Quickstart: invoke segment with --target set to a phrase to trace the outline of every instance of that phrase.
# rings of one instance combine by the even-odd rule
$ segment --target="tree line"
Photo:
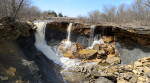
[[[143,25],[150,25],[150,0],[134,0],[134,1],[131,5],[121,4],[121,5],[117,7],[113,6],[104,6],[103,11],[97,11],[99,10],[92,11],[88,13],[88,16],[80,16],[77,18],[84,22],[97,23],[108,22],[120,24],[123,23],[135,23]],[[14,17],[16,19],[23,19],[28,20],[33,18],[34,19],[38,19],[50,17],[63,17],[63,14],[61,13],[57,13],[54,11],[42,11],[38,8],[35,6],[30,5],[32,4],[31,0],[0,0],[0,18],[5,17]]]
[[[103,11],[104,12],[101,12],[97,10],[89,12],[88,16],[87,17],[81,16],[78,17],[80,20],[87,21],[91,23],[97,23],[108,22],[120,24],[123,23],[134,23],[144,25],[150,25],[150,0],[135,0],[131,5],[121,4],[121,5],[117,7],[113,6],[104,6]]]
[[[5,17],[14,17],[15,19],[17,18],[24,19],[39,18],[43,18],[48,16],[55,17],[63,17],[63,14],[62,13],[58,13],[58,14],[54,11],[46,11],[42,12],[38,7],[34,6],[31,5],[31,0],[0,0],[0,18]]]

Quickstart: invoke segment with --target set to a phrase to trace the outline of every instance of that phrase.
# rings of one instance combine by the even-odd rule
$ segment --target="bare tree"
[[[0,0],[0,18],[3,17],[10,16],[8,17],[13,17],[14,19],[18,18],[25,19],[32,18],[36,18],[42,16],[41,12],[37,7],[33,6],[30,5],[30,1],[28,0]]]
[[[16,17],[20,9],[23,4],[24,0],[20,0],[22,1],[19,0],[19,3],[18,7],[15,8],[14,11],[15,9],[14,14],[14,19],[16,19]],[[14,0],[14,1],[15,1],[16,0]]]
[[[97,10],[90,12],[89,13],[89,18],[91,22],[92,23],[96,23],[100,22],[100,19],[101,15],[100,17],[101,13]]]
[[[150,7],[150,0],[137,0],[137,2],[139,2],[149,7]]]
[[[149,20],[150,22],[150,0],[135,0],[134,3],[133,3],[127,7],[127,5],[123,4],[121,4],[121,5],[117,7],[111,6],[105,6],[102,13],[98,13],[101,11],[93,11],[89,13],[89,19],[90,21],[95,23],[102,22],[111,22],[120,24],[121,23],[127,23],[138,24],[136,23],[143,25],[150,25]]]
[[[116,11],[116,7],[113,6],[109,7],[106,6],[103,8],[104,12],[104,16],[103,14],[105,21],[110,22],[111,22],[115,21]]]

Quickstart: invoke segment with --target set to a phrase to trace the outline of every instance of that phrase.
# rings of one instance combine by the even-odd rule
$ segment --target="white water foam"
[[[65,48],[71,47],[71,43],[72,44],[70,40],[71,35],[71,31],[73,23],[70,23],[67,29],[67,41],[64,42],[65,46]]]
[[[87,48],[92,49],[93,49],[93,47],[97,44],[104,44],[104,43],[103,39],[97,40],[99,39],[95,39],[90,47]]]
[[[55,63],[60,65],[65,68],[68,68],[73,66],[78,65],[81,63],[80,60],[76,59],[69,59],[69,58],[58,55],[57,51],[52,50],[52,47],[47,45],[46,41],[45,40],[45,29],[47,22],[43,21],[38,21],[40,22],[34,22],[34,23],[37,27],[37,29],[35,35],[36,40],[35,43],[36,48],[44,54],[48,59],[53,61]]]
[[[101,39],[95,38],[94,35],[95,28],[96,26],[95,25],[91,25],[91,26],[90,30],[91,28],[90,39],[88,49],[93,49],[93,47],[97,44],[104,44],[104,41]]]

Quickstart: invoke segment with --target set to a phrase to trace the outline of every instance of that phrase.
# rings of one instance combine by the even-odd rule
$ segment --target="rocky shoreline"
[[[150,57],[148,57],[146,58],[140,59],[136,61],[132,64],[124,65],[110,65],[112,66],[104,65],[92,65],[94,66],[84,65],[78,66],[68,69],[70,70],[64,71],[62,72],[64,76],[64,78],[70,82],[71,83],[76,83],[80,82],[85,83],[149,83],[150,81],[150,76],[149,78],[150,72]],[[71,76],[66,76],[69,75]]]

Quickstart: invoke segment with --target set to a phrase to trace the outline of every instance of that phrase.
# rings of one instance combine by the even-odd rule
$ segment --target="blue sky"
[[[107,6],[111,5],[112,7],[112,5],[117,6],[124,3],[125,4],[130,4],[134,1],[132,0],[31,0],[33,1],[33,5],[38,6],[36,7],[40,7],[38,8],[43,11],[48,10],[53,10],[57,12],[58,13],[60,12],[67,16],[73,17],[81,15],[87,15],[88,13],[88,12],[96,10],[100,10],[101,11],[103,10],[103,6]]]

